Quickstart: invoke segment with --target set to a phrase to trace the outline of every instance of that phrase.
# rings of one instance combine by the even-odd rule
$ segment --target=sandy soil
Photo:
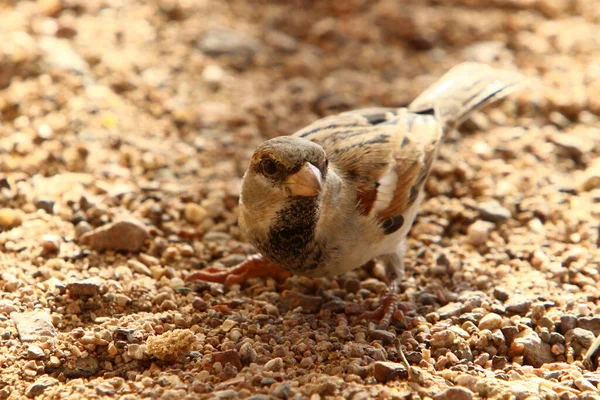
[[[600,8],[595,0],[266,1],[166,0],[136,1],[114,0],[3,0],[0,11],[0,399],[25,397],[54,398],[250,398],[539,399],[600,399],[596,336],[600,334],[599,235],[600,193]],[[364,106],[403,106],[452,65],[469,59],[520,71],[533,79],[530,89],[478,114],[447,140],[427,187],[428,196],[410,236],[406,262],[408,273],[400,299],[413,305],[401,322],[384,330],[358,317],[362,310],[376,308],[385,285],[374,272],[361,269],[334,279],[252,278],[244,285],[184,284],[186,275],[205,266],[234,266],[254,251],[239,235],[236,214],[240,177],[255,146],[266,138],[291,133],[321,116]],[[415,373],[409,380],[397,354],[401,342]]]

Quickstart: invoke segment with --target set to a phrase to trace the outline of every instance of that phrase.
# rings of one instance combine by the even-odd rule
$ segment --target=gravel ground
[[[600,334],[600,240],[600,10],[597,0],[352,0],[348,1],[84,0],[3,1],[0,9],[0,398],[98,398],[269,398],[516,399],[600,399],[596,336]],[[361,269],[334,279],[252,278],[244,285],[184,284],[184,277],[203,266],[234,266],[254,250],[240,237],[235,221],[240,177],[255,146],[266,138],[290,133],[321,116],[368,105],[403,106],[454,64],[470,59],[520,71],[533,78],[530,89],[476,115],[447,140],[427,186],[428,196],[410,236],[406,261],[408,273],[400,298],[410,305],[405,321],[383,330],[357,317],[366,309],[374,309],[385,286],[377,272]],[[399,361],[398,342],[402,343],[413,369],[410,379]]]

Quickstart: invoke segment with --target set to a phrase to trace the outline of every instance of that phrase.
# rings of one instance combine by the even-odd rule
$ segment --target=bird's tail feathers
[[[494,101],[506,96],[522,85],[525,81],[522,75],[516,72],[496,69],[484,64],[472,62],[465,62],[449,70],[445,75],[416,98],[408,107],[410,111],[420,113],[433,111],[437,118],[444,123],[447,130],[457,127],[473,112]]]

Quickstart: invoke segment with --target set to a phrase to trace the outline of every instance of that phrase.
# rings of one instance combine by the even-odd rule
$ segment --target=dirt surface
[[[96,398],[251,398],[539,399],[600,398],[595,337],[600,334],[599,235],[600,201],[600,10],[597,0],[266,1],[164,0],[142,1],[108,0],[1,1],[0,11],[0,398]],[[254,251],[239,235],[236,214],[240,178],[255,146],[266,138],[291,133],[319,117],[363,106],[404,106],[447,69],[467,59],[520,70],[533,80],[528,90],[476,115],[447,140],[427,186],[428,196],[410,236],[406,260],[408,275],[399,298],[411,305],[405,320],[384,330],[358,317],[363,310],[376,308],[385,285],[376,272],[361,269],[335,279],[253,278],[243,285],[185,284],[184,277],[205,266],[234,266]],[[404,346],[414,372],[409,380],[398,356],[398,341]]]

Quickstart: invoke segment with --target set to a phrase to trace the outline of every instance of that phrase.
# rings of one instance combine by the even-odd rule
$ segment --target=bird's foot
[[[405,311],[409,311],[414,307],[409,303],[399,301],[396,294],[397,286],[393,285],[390,285],[390,291],[382,295],[382,297],[379,305],[375,310],[364,312],[359,318],[378,322],[379,329],[387,329],[393,322],[398,321],[402,323],[402,325],[406,326],[406,320],[404,314]],[[400,360],[407,370],[409,380],[413,378],[414,373],[407,359],[398,337],[397,348]]]
[[[379,328],[382,329],[386,329],[395,321],[401,322],[406,326],[406,321],[404,315],[404,311],[408,311],[413,307],[408,303],[399,301],[397,298],[395,293],[390,292],[383,294],[379,306],[374,310],[364,312],[360,318],[363,319],[378,322]]]
[[[408,311],[412,309],[412,304],[399,301],[396,295],[400,292],[399,284],[400,280],[404,275],[404,267],[402,259],[398,254],[394,253],[383,257],[385,274],[383,278],[386,282],[388,286],[387,292],[382,295],[379,306],[375,310],[366,312],[362,314],[361,318],[373,321],[378,321],[380,329],[387,329],[393,321],[399,321],[406,325],[404,315],[404,311]]]
[[[268,276],[276,278],[283,278],[288,277],[290,273],[280,268],[261,255],[257,254],[249,257],[243,262],[231,268],[217,267],[209,267],[193,273],[186,277],[186,282],[197,281],[203,281],[223,283],[226,287],[235,284],[240,284],[246,282],[249,277]]]

